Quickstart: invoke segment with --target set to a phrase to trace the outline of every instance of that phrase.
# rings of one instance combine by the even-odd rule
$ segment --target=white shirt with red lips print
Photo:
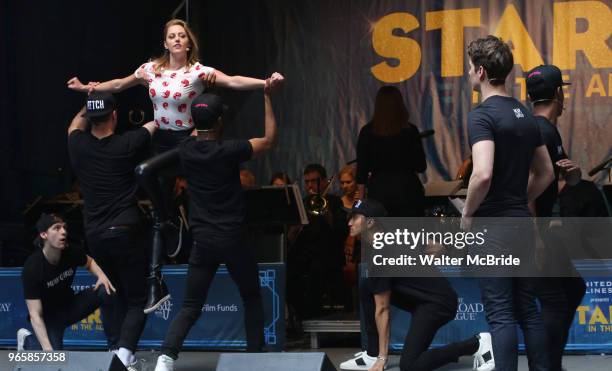
[[[140,78],[144,72],[149,84],[149,95],[153,104],[154,120],[159,129],[166,130],[188,130],[192,128],[193,124],[189,108],[193,99],[204,91],[204,86],[201,79],[204,74],[208,74],[214,71],[214,68],[202,65],[198,62],[189,68],[186,67],[178,70],[164,70],[155,74],[153,62],[149,62],[140,66],[134,73],[135,77]]]

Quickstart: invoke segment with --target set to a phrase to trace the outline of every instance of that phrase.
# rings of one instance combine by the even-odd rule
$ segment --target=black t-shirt
[[[22,272],[22,279],[24,295],[24,299],[37,299],[41,300],[44,312],[52,313],[48,310],[59,309],[66,306],[72,298],[74,293],[71,287],[77,267],[86,265],[87,257],[83,249],[73,247],[67,247],[62,253],[61,257],[57,265],[51,265],[43,254],[42,248],[37,248],[29,257],[24,264]]]
[[[362,282],[369,293],[376,294],[391,291],[391,299],[393,304],[405,310],[411,310],[417,305],[425,303],[435,303],[446,307],[451,310],[456,310],[457,304],[457,295],[446,278],[442,277],[369,277]]]
[[[493,172],[490,189],[484,200],[476,212],[475,216],[531,216],[527,204],[527,187],[530,167],[535,149],[543,143],[539,129],[532,115],[520,102],[513,98],[500,96],[492,96],[487,99],[468,114],[468,131],[470,146],[482,140],[493,140],[495,145]]]
[[[244,226],[246,215],[246,198],[240,182],[239,165],[252,157],[253,150],[249,140],[198,141],[194,138],[188,138],[179,145],[179,154],[184,175],[188,183],[190,199],[190,219],[192,231],[195,239],[203,244],[214,243],[214,238],[234,237],[238,236],[240,229]]]
[[[88,235],[112,226],[137,224],[140,218],[137,206],[136,192],[137,186],[134,170],[138,163],[144,159],[152,137],[146,128],[140,128],[120,135],[114,134],[101,139],[96,138],[89,132],[74,130],[69,137],[68,144],[72,167],[79,180],[85,204],[84,211],[85,227]]]
[[[552,210],[556,201],[558,192],[558,182],[560,168],[556,164],[556,162],[562,159],[566,159],[567,156],[564,150],[561,137],[555,125],[553,125],[547,118],[540,116],[534,116],[540,130],[544,144],[546,145],[554,169],[555,179],[549,186],[535,201],[536,207],[536,215],[539,217],[548,217],[552,216]]]

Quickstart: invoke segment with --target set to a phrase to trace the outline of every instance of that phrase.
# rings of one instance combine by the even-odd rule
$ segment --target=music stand
[[[246,190],[247,208],[247,224],[252,225],[275,226],[296,225],[304,225],[308,224],[308,218],[304,206],[300,190],[297,184],[282,186],[265,186]]]
[[[308,224],[308,218],[303,203],[300,190],[297,184],[284,186],[266,186],[246,190],[247,208],[247,219],[249,239],[254,248],[257,261],[261,263],[286,262],[287,234],[290,227]]]

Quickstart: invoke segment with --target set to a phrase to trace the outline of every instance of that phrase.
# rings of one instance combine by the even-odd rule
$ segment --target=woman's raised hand
[[[70,79],[69,79],[67,83],[67,86],[69,89],[81,92],[85,92],[87,90],[85,84],[84,86],[78,78],[79,77],[74,77]]]

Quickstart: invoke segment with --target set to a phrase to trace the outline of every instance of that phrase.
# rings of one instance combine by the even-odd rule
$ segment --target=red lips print
[[[194,91],[193,91],[189,93],[188,96],[189,99],[193,98],[197,93]]]
[[[186,106],[187,108],[186,104],[181,104],[178,106],[178,110],[181,114],[182,113],[186,111]]]
[[[175,120],[175,123],[177,126],[181,126],[182,128],[183,124],[182,120]]]
[[[167,91],[164,91],[163,96],[162,94],[163,98],[167,98],[169,97],[171,92],[169,90],[165,90]]]
[[[162,86],[166,87],[170,84],[166,81],[164,81],[162,84]]]
[[[167,109],[169,105],[168,102],[163,102],[162,105],[163,108],[166,109]]]
[[[166,117],[162,117],[161,119],[162,123],[167,124],[169,124],[169,122],[167,118]]]
[[[156,96],[156,92],[155,89],[151,88],[149,91],[151,97],[155,97]]]
[[[187,79],[183,79],[181,82],[181,83],[185,88],[189,86],[189,81]]]
[[[176,92],[173,96],[174,99],[177,100],[183,95],[179,92]]]

